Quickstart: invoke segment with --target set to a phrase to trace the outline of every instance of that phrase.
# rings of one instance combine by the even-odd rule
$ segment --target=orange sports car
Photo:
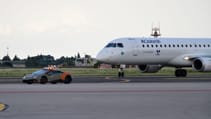
[[[39,82],[41,84],[45,84],[49,82],[53,83],[51,84],[56,84],[58,82],[62,82],[66,84],[68,84],[72,82],[72,78],[70,73],[61,71],[57,69],[53,68],[43,68],[43,69],[36,71],[30,74],[25,75],[22,79],[23,84],[24,83],[31,84],[35,82]]]

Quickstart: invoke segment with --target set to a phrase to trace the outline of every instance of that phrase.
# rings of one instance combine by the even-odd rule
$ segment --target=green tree
[[[37,55],[39,56],[29,57],[27,58],[25,63],[27,67],[45,67],[49,65],[54,65],[55,63],[54,57],[49,55]]]
[[[2,66],[5,67],[12,67],[12,65],[11,58],[7,55],[3,57],[2,62],[3,60]]]
[[[78,51],[77,58],[81,58],[80,53]]]
[[[3,57],[2,61],[11,61],[11,58],[7,55]]]
[[[13,61],[20,61],[21,60],[16,54],[13,59]]]

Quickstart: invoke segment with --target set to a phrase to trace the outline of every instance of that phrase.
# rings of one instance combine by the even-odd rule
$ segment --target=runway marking
[[[182,89],[180,90],[79,90],[81,91],[77,90],[73,90],[69,91],[70,90],[53,91],[0,91],[0,94],[28,94],[30,93],[35,94],[39,94],[56,93],[198,93],[207,92],[211,92],[211,89],[202,89],[196,90]]]
[[[110,80],[120,80],[118,78],[112,77],[106,76],[108,77],[106,77],[103,79]]]
[[[211,78],[209,77],[193,77],[195,78],[191,77],[190,78],[188,77],[184,77],[186,78],[181,77],[177,78],[178,77],[174,77],[170,78],[163,78],[166,79],[171,79],[172,81],[172,79],[180,81],[178,80],[199,80],[197,79],[204,80],[210,80]]]
[[[0,112],[1,112],[5,111],[8,107],[8,105],[1,103],[0,104]]]
[[[119,82],[123,83],[127,83],[131,81],[132,80],[125,79],[123,79]]]
[[[108,77],[105,77],[106,80],[110,80],[112,78]]]

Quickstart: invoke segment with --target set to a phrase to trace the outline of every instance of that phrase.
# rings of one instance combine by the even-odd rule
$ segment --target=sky
[[[75,56],[78,52],[82,55],[87,54],[92,55],[94,58],[98,52],[110,41],[117,38],[126,37],[148,37],[150,36],[152,24],[157,27],[160,23],[160,26],[162,37],[211,37],[211,0],[0,0],[0,59],[8,53],[12,59],[16,54],[20,58],[25,58],[29,56],[44,55],[51,55],[57,58],[64,56]]]

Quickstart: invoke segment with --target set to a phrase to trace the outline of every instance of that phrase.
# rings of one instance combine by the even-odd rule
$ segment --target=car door
[[[60,75],[63,73],[60,71],[53,70],[53,71],[48,72],[48,80],[53,81],[51,80],[56,80],[60,79]]]

